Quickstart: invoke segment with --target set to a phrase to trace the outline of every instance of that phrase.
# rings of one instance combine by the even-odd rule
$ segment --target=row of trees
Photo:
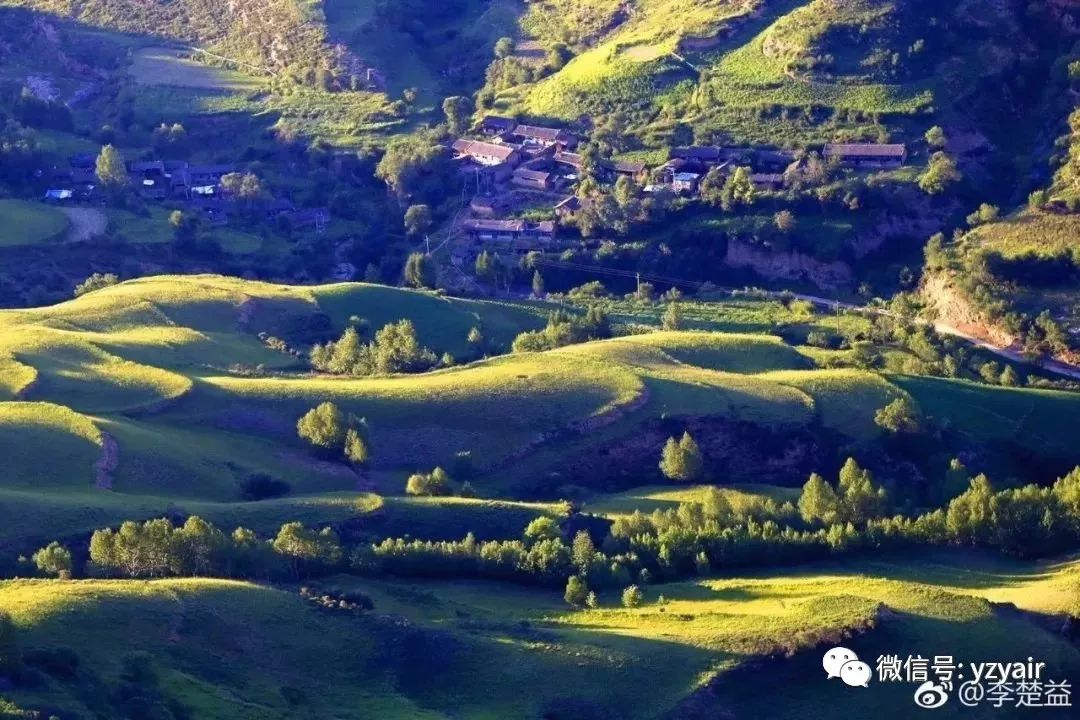
[[[172,575],[216,575],[236,577],[299,577],[339,567],[345,556],[337,534],[330,528],[315,530],[297,522],[285,523],[272,540],[262,540],[251,530],[239,526],[228,536],[211,523],[192,515],[178,528],[166,517],[140,523],[131,521],[123,523],[116,531],[107,528],[96,531],[91,538],[89,549],[90,571],[130,577],[160,577]],[[54,549],[48,557],[57,555]]]
[[[274,538],[263,540],[243,527],[228,535],[194,515],[178,528],[164,518],[95,531],[90,541],[90,571],[132,577],[191,575],[282,578],[343,571],[427,577],[487,577],[565,588],[573,605],[588,604],[588,592],[675,579],[727,567],[799,562],[862,550],[948,544],[994,548],[1020,556],[1042,556],[1076,548],[1080,541],[1080,467],[1048,487],[1031,486],[997,491],[982,474],[943,508],[914,517],[888,516],[887,499],[870,474],[852,460],[845,465],[835,490],[818,475],[805,485],[797,507],[764,500],[734,508],[721,490],[713,490],[702,502],[682,503],[677,509],[618,518],[598,548],[588,530],[577,531],[568,543],[555,519],[544,516],[531,521],[520,539],[480,542],[471,534],[458,541],[387,539],[375,544],[362,544],[348,551],[331,528],[317,530],[296,522],[285,523]],[[71,553],[55,542],[33,555],[41,571],[61,575],[73,572]]]

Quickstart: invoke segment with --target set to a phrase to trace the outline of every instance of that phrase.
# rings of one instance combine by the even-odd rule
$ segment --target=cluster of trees
[[[726,212],[730,212],[739,207],[749,207],[754,203],[756,196],[756,191],[751,178],[751,169],[747,167],[738,167],[730,173],[719,167],[712,167],[704,177],[699,186],[699,193],[705,202],[716,207],[722,208]]]
[[[582,315],[573,315],[563,310],[556,310],[549,315],[547,326],[543,330],[521,332],[512,343],[512,352],[534,352],[552,349],[572,344],[610,337],[611,329],[607,313],[598,305],[593,305]]]
[[[296,522],[285,523],[272,540],[262,540],[251,530],[239,526],[228,536],[214,525],[196,516],[191,516],[178,528],[167,517],[142,522],[126,521],[115,531],[108,528],[94,531],[89,546],[90,572],[131,577],[196,576],[263,577],[301,577],[339,568],[345,556],[338,535],[330,528],[317,530]]]
[[[82,282],[76,285],[74,289],[73,295],[77,297],[99,289],[115,285],[120,281],[118,275],[111,273],[93,273]]]
[[[371,458],[371,451],[366,420],[344,412],[334,403],[327,401],[305,413],[297,422],[297,432],[299,437],[307,442],[327,457],[344,457],[357,466],[367,465]]]
[[[315,345],[311,352],[311,364],[315,369],[329,373],[360,376],[423,372],[435,366],[439,362],[434,352],[420,344],[412,320],[403,319],[395,323],[388,324],[378,331],[371,342],[365,343],[356,327],[350,326],[343,333],[339,340]]]
[[[673,197],[668,190],[646,194],[640,186],[629,177],[620,176],[609,190],[601,185],[595,178],[600,160],[595,156],[590,156],[587,147],[583,153],[583,173],[585,177],[578,186],[577,195],[582,201],[581,209],[575,214],[573,221],[583,236],[591,237],[600,229],[608,229],[620,235],[626,235],[633,225],[661,221],[671,204]],[[590,170],[590,159],[595,166]]]
[[[872,472],[861,467],[853,458],[849,458],[840,471],[836,490],[818,473],[812,474],[802,490],[798,503],[799,516],[808,524],[828,526],[837,523],[850,523],[859,524],[884,515],[889,509],[888,494],[884,488],[876,484]]]
[[[407,480],[405,490],[408,495],[417,496],[441,496],[450,495],[452,491],[452,481],[448,473],[441,467],[436,467],[431,473],[413,473]]]

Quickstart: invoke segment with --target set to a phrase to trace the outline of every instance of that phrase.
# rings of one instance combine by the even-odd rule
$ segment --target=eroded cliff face
[[[730,239],[728,244],[724,262],[729,266],[735,268],[750,269],[765,278],[775,280],[807,280],[824,289],[829,289],[850,284],[853,280],[851,268],[841,261],[825,262],[795,251],[785,252],[775,252],[738,239]]]
[[[919,292],[936,314],[937,320],[952,326],[966,333],[1002,347],[1011,346],[1018,338],[991,321],[971,304],[957,284],[953,275],[948,273],[936,272],[925,275]]]

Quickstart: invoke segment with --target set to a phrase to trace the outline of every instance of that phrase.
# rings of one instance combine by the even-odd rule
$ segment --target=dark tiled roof
[[[455,141],[452,145],[452,149],[460,154],[473,156],[480,155],[496,158],[502,161],[507,160],[516,150],[512,147],[498,144],[476,141],[463,138]]]
[[[824,148],[824,156],[853,157],[898,158],[905,156],[906,149],[903,144],[827,144]]]

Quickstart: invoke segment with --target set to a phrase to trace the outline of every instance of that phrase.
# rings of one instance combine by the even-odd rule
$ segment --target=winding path
[[[917,320],[918,323],[931,325],[937,333],[960,338],[982,349],[1015,362],[1033,364],[1045,371],[1080,381],[1080,366],[1075,365],[1052,359],[1048,359],[1034,363],[1021,352],[1011,348],[998,346],[947,323],[936,321]],[[794,293],[793,297],[832,309],[840,308],[848,310],[885,316],[892,316],[893,314],[883,309],[857,305],[816,296]],[[773,297],[779,297],[782,293],[768,293]]]

